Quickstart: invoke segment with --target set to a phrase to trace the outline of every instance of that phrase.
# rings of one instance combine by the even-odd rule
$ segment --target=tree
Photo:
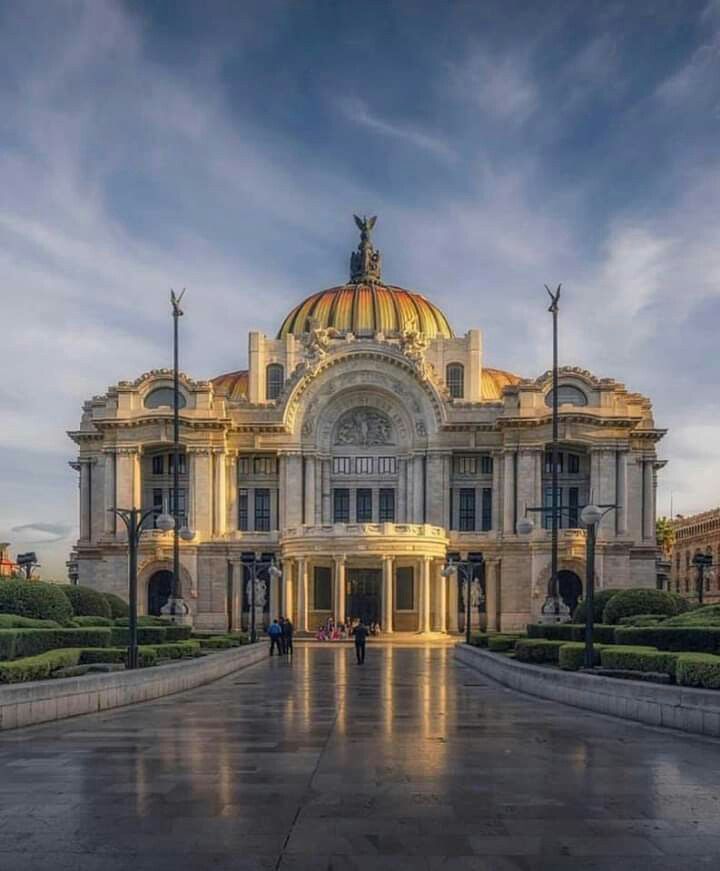
[[[656,543],[662,554],[666,559],[670,559],[675,540],[675,533],[669,518],[663,516],[656,519]]]

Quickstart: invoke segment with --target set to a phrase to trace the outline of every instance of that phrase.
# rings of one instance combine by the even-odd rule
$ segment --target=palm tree
[[[663,516],[656,519],[656,543],[662,554],[666,559],[670,559],[675,540],[675,533],[669,518]]]

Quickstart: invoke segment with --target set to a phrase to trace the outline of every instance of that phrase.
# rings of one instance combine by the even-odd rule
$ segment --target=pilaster
[[[383,578],[382,607],[381,628],[384,633],[389,634],[393,632],[393,620],[394,602],[393,591],[394,561],[392,557],[383,557]]]

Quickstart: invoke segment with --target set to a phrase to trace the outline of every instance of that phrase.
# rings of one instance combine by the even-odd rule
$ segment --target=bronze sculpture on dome
[[[371,283],[380,282],[381,276],[381,254],[374,247],[369,236],[376,223],[377,216],[370,217],[354,215],[355,224],[361,232],[361,237],[357,251],[351,252],[350,275],[351,283]]]

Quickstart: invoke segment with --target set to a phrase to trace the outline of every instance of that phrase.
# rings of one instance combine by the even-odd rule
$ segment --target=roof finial
[[[354,215],[354,220],[361,233],[361,238],[357,250],[351,253],[350,274],[351,283],[361,283],[366,282],[370,283],[379,282],[381,278],[381,253],[374,248],[370,238],[370,233],[374,227],[377,220],[377,216],[370,217]]]

